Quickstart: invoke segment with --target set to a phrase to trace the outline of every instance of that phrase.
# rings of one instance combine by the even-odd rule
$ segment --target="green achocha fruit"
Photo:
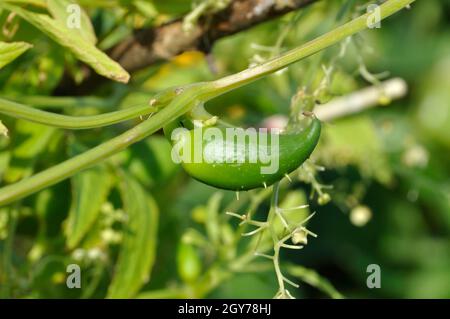
[[[298,168],[312,153],[318,142],[321,130],[321,122],[314,117],[308,126],[302,130],[280,134],[267,131],[263,132],[249,129],[221,127],[206,127],[190,129],[180,128],[174,129],[174,123],[164,129],[166,134],[173,142],[172,159],[181,163],[186,172],[194,178],[204,183],[218,188],[237,191],[266,187],[280,180],[287,174]]]

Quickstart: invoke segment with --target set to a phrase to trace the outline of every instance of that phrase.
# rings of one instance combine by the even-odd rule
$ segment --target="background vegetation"
[[[320,144],[312,159],[280,185],[280,207],[289,208],[309,203],[309,208],[288,210],[289,219],[298,222],[317,212],[307,223],[308,229],[319,237],[303,234],[303,250],[282,250],[280,265],[285,276],[300,286],[287,288],[295,298],[327,297],[450,298],[450,28],[450,1],[415,1],[411,10],[405,10],[382,22],[381,28],[367,31],[266,78],[210,101],[206,106],[209,112],[239,126],[274,125],[293,112],[307,104],[323,104],[391,77],[402,77],[408,85],[408,95],[396,101],[380,100],[381,106],[325,123]],[[242,237],[241,233],[253,230],[225,212],[242,215],[252,211],[254,220],[264,220],[270,208],[271,188],[241,193],[238,200],[233,192],[218,190],[195,181],[170,160],[170,145],[159,132],[96,166],[22,200],[0,208],[0,293],[2,298],[83,298],[124,297],[271,298],[277,293],[279,284],[271,261],[253,254],[258,236]],[[37,22],[36,14],[50,14],[56,22],[66,14],[57,7],[67,1],[35,1],[5,1],[0,6],[0,97],[54,112],[70,115],[93,115],[137,105],[147,105],[155,94],[168,87],[215,79],[265,61],[320,35],[364,12],[366,1],[321,1],[216,41],[208,54],[190,51],[133,71],[130,82],[125,85],[129,73],[102,55],[132,36],[134,29],[155,27],[181,16],[186,33],[199,22],[193,13],[204,2],[179,0],[151,1],[78,1],[85,10],[82,22],[84,33],[76,39],[49,23]],[[109,127],[75,131],[64,130],[12,118],[1,114],[4,136],[0,136],[0,177],[2,185],[14,183],[110,139],[143,120],[138,118]],[[80,264],[82,271],[82,289],[67,289],[67,264]],[[369,289],[366,285],[368,264],[378,264],[381,268],[381,289]],[[222,10],[220,1],[202,10],[201,17]],[[83,85],[93,74],[81,61],[88,63],[103,77]],[[262,253],[272,246],[263,235],[258,251]]]

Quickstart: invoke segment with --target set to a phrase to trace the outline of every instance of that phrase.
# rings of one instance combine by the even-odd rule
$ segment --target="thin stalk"
[[[126,132],[88,151],[26,179],[0,189],[0,205],[5,205],[38,191],[65,179],[95,164],[152,134],[156,131],[187,112],[198,102],[205,102],[224,93],[254,81],[315,53],[337,43],[341,40],[366,28],[369,14],[365,14],[322,36],[298,48],[292,50],[279,57],[269,61],[261,65],[215,81],[199,83],[184,87],[173,101],[150,119],[138,125]],[[380,6],[380,17],[384,19],[416,0],[390,0]]]
[[[267,222],[269,225],[269,229],[273,243],[273,252],[274,250],[273,261],[274,267],[280,291],[284,296],[285,290],[284,282],[279,263],[279,259],[280,247],[279,243],[280,241],[277,236],[277,233],[275,227],[275,218],[277,217],[276,210],[278,206],[278,195],[279,181],[273,185],[274,194],[272,197],[271,209],[270,210],[267,218]]]
[[[86,129],[107,126],[128,120],[157,111],[159,109],[145,104],[139,105],[122,110],[97,115],[87,116],[71,116],[44,111],[15,102],[0,98],[0,112],[14,117],[45,125],[67,129]]]
[[[53,109],[57,110],[62,109],[75,109],[84,108],[107,109],[111,108],[118,103],[118,99],[114,97],[115,98],[105,98],[89,96],[80,97],[62,96],[50,96],[40,95],[20,96],[12,95],[3,97],[7,99],[19,103],[25,104],[34,108],[43,109]]]

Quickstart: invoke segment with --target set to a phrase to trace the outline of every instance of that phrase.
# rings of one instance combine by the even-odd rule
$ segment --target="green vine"
[[[0,205],[5,205],[43,189],[75,174],[80,171],[98,163],[106,158],[147,137],[178,117],[186,113],[196,104],[206,102],[222,94],[245,85],[284,68],[291,64],[316,53],[339,42],[344,39],[367,28],[367,19],[371,13],[367,13],[295,49],[290,50],[282,55],[255,67],[247,69],[243,71],[214,81],[198,83],[183,87],[177,90],[174,98],[167,105],[149,119],[116,137],[60,164],[50,168],[26,179],[0,189]],[[383,19],[391,15],[415,1],[413,0],[390,0],[380,6],[380,18]],[[56,114],[46,114],[45,119],[41,116],[42,124],[52,125],[61,118]],[[88,125],[97,126],[106,118],[97,118]],[[33,114],[28,113],[29,109],[24,107],[21,116],[27,116],[31,118]],[[114,118],[118,121],[130,118],[130,113],[124,113],[122,118]],[[147,111],[143,110],[141,115],[150,113],[150,107]],[[14,112],[8,113],[10,116],[15,116]]]

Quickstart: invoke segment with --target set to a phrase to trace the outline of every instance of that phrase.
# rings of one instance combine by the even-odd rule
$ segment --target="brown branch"
[[[132,72],[145,68],[159,62],[168,60],[186,51],[197,50],[208,53],[216,40],[240,32],[260,23],[264,22],[289,12],[309,5],[319,0],[233,0],[229,7],[219,12],[201,18],[193,29],[188,32],[183,31],[183,20],[179,19],[155,28],[138,30],[133,36],[118,44],[108,52],[111,57],[122,65],[127,71]],[[57,90],[55,94],[85,94],[92,91],[99,84],[107,80],[101,78],[92,71],[87,69],[85,79],[82,84],[78,87],[70,80],[66,78]]]

